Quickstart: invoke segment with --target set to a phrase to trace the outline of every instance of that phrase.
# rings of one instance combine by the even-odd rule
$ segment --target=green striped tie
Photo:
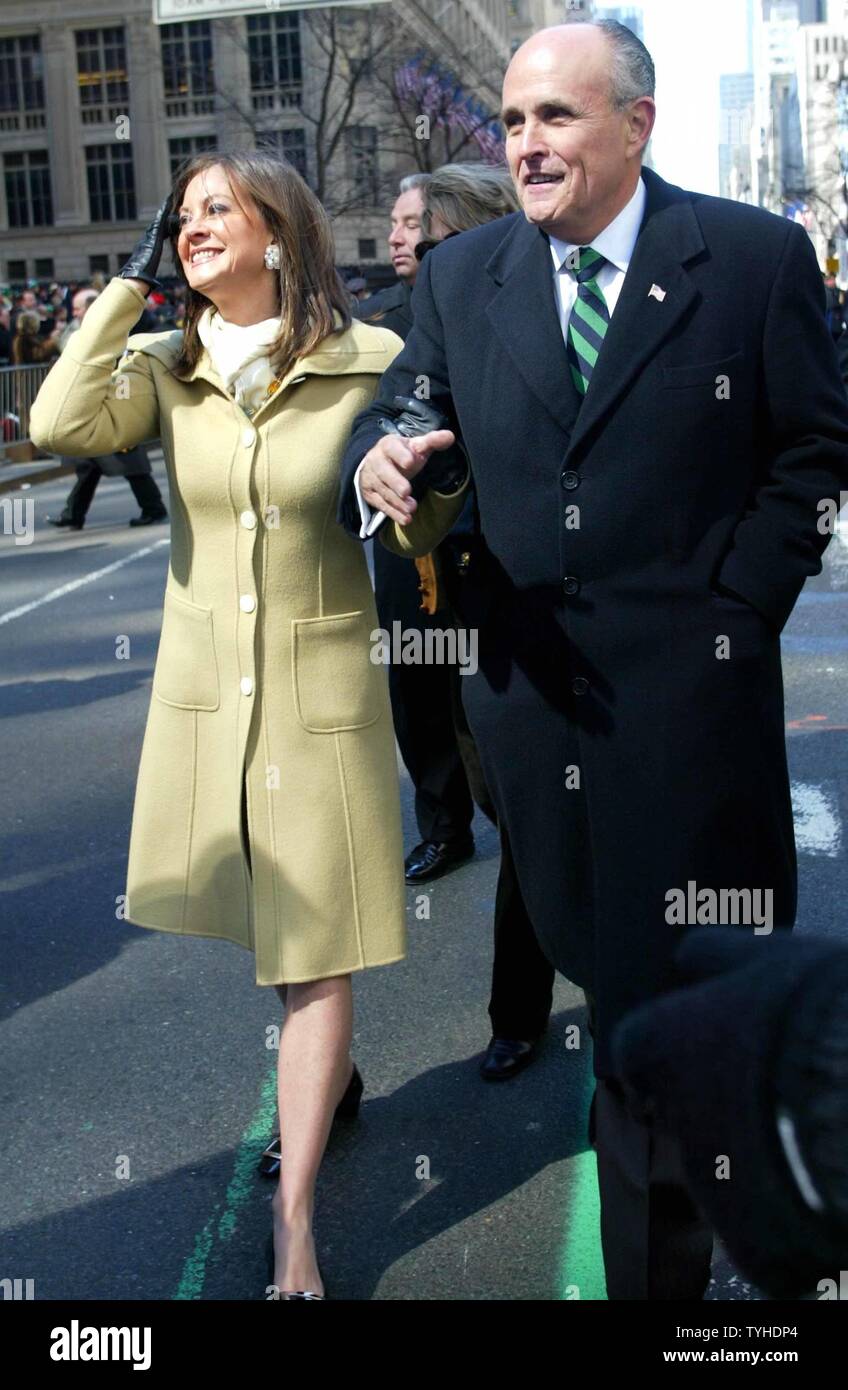
[[[610,322],[609,311],[602,291],[596,282],[596,276],[607,262],[606,258],[591,247],[581,247],[579,251],[580,267],[569,266],[578,282],[578,292],[569,320],[567,334],[567,353],[575,385],[581,396],[585,395]]]

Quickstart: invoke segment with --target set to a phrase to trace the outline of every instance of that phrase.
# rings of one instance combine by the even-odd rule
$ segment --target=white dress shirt
[[[646,198],[646,185],[640,176],[634,194],[615,219],[592,240],[591,247],[607,260],[595,278],[604,295],[611,319],[614,312],[633,253],[644,214]],[[564,341],[567,345],[568,322],[578,293],[578,281],[565,264],[566,258],[580,245],[549,236],[557,310]],[[373,513],[361,493],[359,483],[360,463],[354,475],[354,485],[362,521],[360,539],[370,538],[385,518],[383,511]]]

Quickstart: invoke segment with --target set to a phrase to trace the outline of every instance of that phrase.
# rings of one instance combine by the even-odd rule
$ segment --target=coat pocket
[[[731,355],[714,361],[662,368],[662,385],[666,388],[680,388],[703,385],[718,386],[717,379],[730,373],[744,363],[744,352],[739,350]]]
[[[358,729],[375,723],[383,711],[386,698],[385,675],[382,668],[371,661],[371,619],[362,611],[319,618],[292,620],[292,672],[295,709],[299,722],[309,732],[324,733]]]
[[[219,680],[214,638],[212,611],[183,599],[166,589],[164,603],[162,628],[153,681],[153,694],[163,703],[186,709],[201,710],[216,710],[220,702]]]

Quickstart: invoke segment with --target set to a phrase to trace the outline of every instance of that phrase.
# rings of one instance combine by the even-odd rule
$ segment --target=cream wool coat
[[[340,462],[353,419],[374,397],[380,376],[403,345],[388,329],[357,323],[297,362],[250,419],[227,393],[206,349],[189,377],[179,380],[171,370],[183,333],[129,334],[144,301],[138,290],[115,277],[93,306],[41,387],[31,413],[31,434],[38,447],[69,456],[96,456],[161,437],[170,486],[171,544],[162,626],[136,788],[128,861],[126,915],[133,924],[173,932],[226,939],[255,951],[256,984],[307,981],[401,960],[406,953],[405,896],[398,773],[385,667],[371,662],[371,634],[378,622],[364,550],[335,523]],[[241,832],[242,779],[246,785],[251,874]]]

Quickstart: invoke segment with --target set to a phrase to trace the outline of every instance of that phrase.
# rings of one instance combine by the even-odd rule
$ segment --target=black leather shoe
[[[142,513],[140,516],[130,519],[129,524],[132,527],[144,526],[164,521],[168,519],[168,514],[166,510],[162,512],[153,514]]]
[[[516,1075],[533,1062],[538,1054],[540,1038],[529,1040],[517,1040],[498,1037],[492,1037],[483,1060],[479,1068],[481,1076],[488,1081],[504,1080]]]
[[[430,840],[421,843],[412,850],[405,860],[405,881],[410,885],[438,878],[473,857],[474,851],[474,841],[470,838],[466,840],[445,842]]]
[[[353,1119],[357,1116],[364,1088],[364,1084],[355,1064],[353,1072],[345,1092],[338,1104],[334,1113],[334,1118]],[[263,1152],[258,1164],[258,1173],[265,1177],[276,1178],[279,1174],[281,1155],[281,1135],[276,1135]]]
[[[70,529],[77,530],[83,529],[83,523],[74,521],[70,518],[60,516],[55,518],[49,517],[45,518],[50,524],[56,527],[66,527]]]

